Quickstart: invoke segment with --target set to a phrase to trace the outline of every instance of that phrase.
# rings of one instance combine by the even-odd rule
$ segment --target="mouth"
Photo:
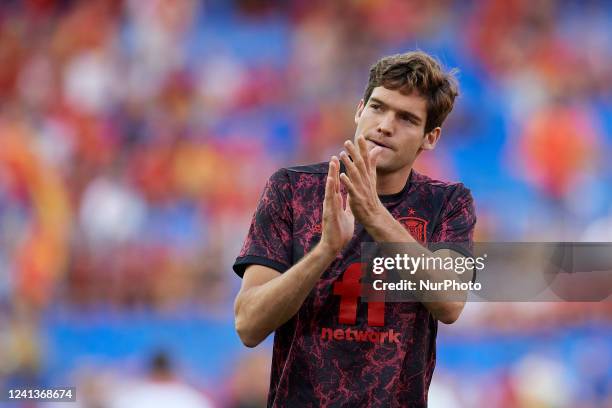
[[[367,139],[368,142],[372,143],[373,147],[372,148],[376,146],[380,146],[380,147],[392,150],[392,148],[386,144],[383,143],[376,140],[371,139]]]

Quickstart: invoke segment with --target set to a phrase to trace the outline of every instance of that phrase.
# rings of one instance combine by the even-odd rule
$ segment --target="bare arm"
[[[249,347],[255,347],[271,333],[295,315],[322,274],[331,264],[338,253],[352,237],[354,229],[354,218],[348,205],[344,209],[340,191],[339,170],[340,166],[337,158],[333,157],[330,163],[326,183],[323,207],[322,234],[320,242],[302,259],[282,274],[273,269],[260,265],[252,265],[247,268],[244,275],[241,289],[235,301],[234,313],[236,330],[244,344]]]
[[[243,343],[249,347],[254,347],[262,341],[273,331],[295,315],[323,272],[328,268],[335,258],[335,253],[329,249],[319,244],[295,265],[282,274],[273,269],[260,265],[250,265],[245,272],[241,289],[235,301],[235,323],[236,329]]]

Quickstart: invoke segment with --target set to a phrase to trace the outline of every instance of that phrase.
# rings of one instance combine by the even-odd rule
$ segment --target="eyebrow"
[[[384,107],[391,108],[399,114],[404,115],[410,118],[410,120],[419,125],[422,123],[422,119],[414,113],[404,110],[394,108],[379,99],[374,97],[370,97],[370,102],[374,102],[379,104]]]

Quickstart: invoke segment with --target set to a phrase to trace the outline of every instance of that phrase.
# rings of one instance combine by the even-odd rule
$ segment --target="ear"
[[[357,124],[362,113],[365,106],[364,100],[362,99],[361,99],[357,106],[357,108],[354,119],[356,125]]]
[[[440,127],[436,127],[429,132],[424,135],[423,141],[421,145],[421,150],[433,150],[435,147],[441,135],[441,129]]]

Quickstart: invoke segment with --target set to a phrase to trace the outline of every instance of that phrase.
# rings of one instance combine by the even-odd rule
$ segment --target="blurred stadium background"
[[[354,131],[353,114],[366,83],[369,66],[382,55],[418,48],[437,55],[447,68],[458,67],[461,96],[445,126],[438,150],[421,158],[416,168],[435,177],[462,181],[473,190],[478,212],[477,241],[612,241],[612,3],[605,1],[495,0],[485,1],[319,0],[280,2],[269,0],[110,0],[106,1],[4,0],[0,6],[0,385],[77,386],[78,407],[166,406],[162,395],[183,398],[184,406],[253,407],[265,406],[271,342],[252,350],[243,347],[233,329],[232,301],[241,283],[231,270],[265,180],[279,166],[327,160]],[[596,303],[531,303],[469,304],[458,323],[441,329],[438,339],[438,363],[430,393],[431,407],[612,407],[612,301]],[[204,400],[198,405],[187,390],[192,390]]]

